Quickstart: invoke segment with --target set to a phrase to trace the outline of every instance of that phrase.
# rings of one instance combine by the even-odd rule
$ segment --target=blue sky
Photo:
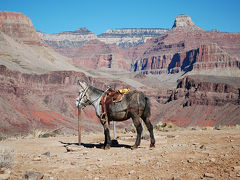
[[[21,12],[26,15],[31,19],[33,24],[36,29],[46,33],[56,33],[66,31],[73,31],[81,27],[85,27],[94,33],[99,34],[109,29],[120,28],[171,28],[177,15],[182,14],[186,14],[190,16],[195,24],[204,29],[207,30],[217,29],[223,32],[240,32],[240,0],[157,0],[0,0],[0,10]]]

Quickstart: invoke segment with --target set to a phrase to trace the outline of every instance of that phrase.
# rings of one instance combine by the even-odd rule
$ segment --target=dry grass
[[[155,130],[160,131],[166,131],[164,132],[168,131],[171,131],[179,129],[179,127],[178,127],[172,123],[158,122],[160,123],[157,123],[154,127]]]
[[[61,130],[61,128],[59,128],[51,131],[47,130],[35,129],[30,132],[26,137],[27,138],[41,138],[54,137],[58,135],[59,135],[63,134]]]
[[[0,144],[0,169],[3,168],[8,168],[12,166],[14,162],[15,158],[14,155],[14,151],[10,148],[5,146],[1,146]]]
[[[2,141],[8,138],[7,137],[7,136],[1,133],[0,134],[0,141]]]

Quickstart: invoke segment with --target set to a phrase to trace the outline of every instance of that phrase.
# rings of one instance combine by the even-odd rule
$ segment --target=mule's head
[[[82,108],[80,107],[90,105],[90,102],[88,94],[89,85],[87,83],[78,81],[78,82],[81,87],[80,91],[79,89],[79,94],[77,98],[76,99],[76,106]]]

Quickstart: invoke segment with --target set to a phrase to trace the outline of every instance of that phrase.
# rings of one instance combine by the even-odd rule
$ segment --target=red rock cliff
[[[166,104],[166,108],[169,108],[169,114],[162,119],[166,122],[171,122],[183,127],[192,126],[208,126],[231,125],[235,125],[240,123],[240,108],[240,78],[234,77],[222,77],[198,75],[192,76],[187,76],[178,82],[177,90],[173,90],[168,101]]]
[[[38,44],[40,43],[40,39],[35,30],[31,21],[28,17],[21,13],[15,12],[0,11],[0,31],[15,39],[16,40],[21,41],[27,44]]]
[[[64,127],[65,130],[69,132],[75,132],[77,129],[77,109],[75,106],[75,98],[77,97],[79,89],[79,85],[76,84],[78,80],[84,81],[101,89],[105,90],[110,85],[114,90],[128,86],[119,81],[112,81],[105,79],[95,79],[85,76],[83,73],[71,71],[57,71],[45,74],[38,75],[34,74],[24,74],[17,71],[11,71],[4,66],[0,65],[0,72],[0,132],[7,134],[14,134],[25,133],[31,130],[45,128],[50,129],[58,127]],[[86,131],[100,129],[102,128],[98,121],[93,108],[89,107],[83,110],[83,129]]]

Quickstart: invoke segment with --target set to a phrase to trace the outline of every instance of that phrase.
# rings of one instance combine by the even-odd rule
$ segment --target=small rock
[[[25,179],[30,180],[38,180],[43,179],[44,175],[42,173],[33,171],[26,171],[25,176],[24,175]]]
[[[10,169],[8,169],[4,167],[5,168],[0,168],[0,174],[10,174],[11,173]]]
[[[66,146],[67,153],[68,152],[76,152],[82,150],[82,146],[73,145],[75,146],[72,145],[70,146]]]
[[[191,158],[186,161],[189,163],[193,163],[194,162],[192,158]]]
[[[102,161],[102,158],[98,158],[97,161]]]
[[[162,165],[162,163],[161,162],[157,162],[157,164],[160,168]]]
[[[173,176],[172,179],[173,180],[180,180],[182,179],[177,176]]]
[[[198,148],[202,149],[206,149],[206,146],[204,145],[202,145]]]
[[[206,173],[205,172],[204,177],[213,178],[214,178],[214,174],[210,173]]]
[[[76,162],[71,162],[70,164],[72,165],[76,165]]]
[[[86,158],[85,156],[85,159],[89,159],[91,158],[87,156]]]
[[[90,168],[92,167],[88,166],[83,170],[90,171],[92,169]]]
[[[235,172],[240,172],[240,166],[234,166],[233,169]]]
[[[174,138],[176,136],[172,135],[167,135],[168,138]]]
[[[0,180],[8,180],[10,178],[10,174],[6,173],[8,174],[0,174]]]
[[[239,171],[236,175],[236,177],[240,177],[240,173]]]
[[[8,180],[10,178],[11,170],[6,168],[1,168],[0,171],[0,180]]]
[[[33,161],[41,161],[41,158],[39,157],[35,157],[37,158],[33,158]]]
[[[49,151],[42,154],[43,155],[49,157],[50,157],[50,152]]]
[[[136,171],[132,170],[128,173],[130,174],[134,174],[135,172]]]
[[[210,161],[211,162],[215,162],[217,160],[215,158],[211,158]]]
[[[178,146],[178,144],[173,144],[171,145],[173,148],[177,148]]]
[[[83,155],[87,155],[88,152],[86,151],[81,154]]]
[[[199,146],[199,143],[193,143],[194,146]]]
[[[102,168],[104,166],[101,164],[97,164],[95,165],[99,168]],[[119,164],[115,164],[113,165],[117,165]]]

